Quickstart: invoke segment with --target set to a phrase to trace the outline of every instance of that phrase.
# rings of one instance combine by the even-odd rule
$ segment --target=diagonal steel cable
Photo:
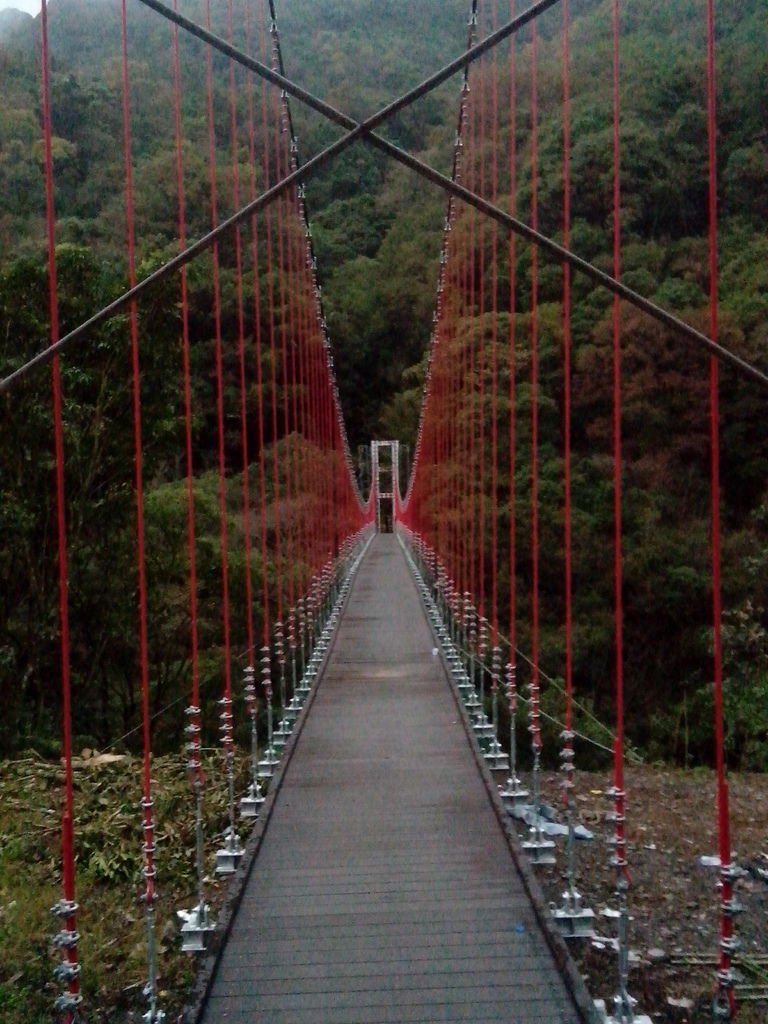
[[[142,280],[119,296],[77,327],[0,380],[0,395],[5,393],[35,369],[50,362],[56,354],[86,336],[94,329],[107,321],[154,286],[172,275],[215,244],[218,239],[271,204],[293,185],[303,182],[368,133],[426,94],[432,91],[463,68],[558,2],[560,0],[540,0],[530,8],[421,83],[396,99],[367,119],[359,123],[324,103],[265,65],[242,53],[219,37],[160,3],[148,5],[170,21],[174,22],[223,53],[305,102],[313,104],[327,116],[350,127],[350,131],[282,179]]]
[[[346,134],[285,177],[190,246],[59,340],[55,345],[50,345],[0,381],[0,394],[5,393],[36,368],[49,362],[53,356],[119,312],[130,302],[208,249],[224,234],[269,205],[292,185],[306,180],[358,140],[367,141],[426,179],[494,220],[505,228],[545,251],[559,263],[565,263],[660,323],[686,338],[718,359],[768,388],[768,374],[592,264],[389,141],[374,133],[374,129],[435,88],[559,2],[555,0],[540,0],[418,85],[363,121],[358,122],[293,82],[157,0],[141,0],[142,3],[348,130]]]
[[[564,262],[659,322],[708,350],[716,358],[768,386],[768,375],[691,325],[625,285],[617,279],[531,227],[376,133],[372,129],[444,82],[450,77],[557,4],[561,0],[541,0],[491,34],[409,92],[361,123],[313,94],[284,75],[274,71],[191,20],[175,12],[159,0],[139,0],[146,6],[172,21],[226,56],[279,87],[331,121],[380,150],[455,197],[461,199],[504,227],[552,255],[559,262]],[[305,177],[314,172],[313,159],[304,166]]]

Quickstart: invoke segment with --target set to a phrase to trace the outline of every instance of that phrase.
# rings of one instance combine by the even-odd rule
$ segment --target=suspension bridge
[[[470,0],[464,50],[418,85],[360,122],[286,77],[278,5],[268,0],[182,10],[162,0],[140,0],[169,32],[168,145],[173,171],[175,253],[141,277],[135,213],[130,10],[118,4],[126,289],[79,324],[60,330],[54,120],[49,29],[56,16],[43,2],[40,24],[41,115],[48,286],[48,345],[5,368],[0,390],[12,414],[46,367],[51,381],[53,549],[58,583],[58,682],[61,690],[63,787],[61,897],[55,908],[59,1018],[70,1024],[89,1018],[82,990],[77,875],[78,841],[72,722],[77,700],[70,615],[73,532],[69,507],[67,370],[110,323],[128,354],[140,733],[142,740],[141,844],[147,957],[144,1022],[165,1022],[156,926],[162,877],[152,773],[155,619],[147,578],[152,541],[146,520],[152,446],[147,436],[147,365],[160,287],[172,290],[178,332],[176,464],[184,513],[186,746],[195,828],[196,901],[181,912],[182,947],[203,962],[187,1021],[358,1022],[507,1021],[522,1024],[650,1021],[629,989],[630,884],[625,769],[622,416],[622,324],[631,312],[708,359],[710,563],[714,788],[701,809],[714,807],[719,933],[711,1017],[726,1021],[735,1015],[736,899],[724,744],[720,561],[719,374],[722,364],[759,394],[768,376],[721,341],[718,328],[716,25],[713,0],[701,0],[701,105],[706,117],[708,324],[702,329],[622,281],[621,105],[621,8],[618,0],[606,4],[605,42],[609,54],[611,179],[606,188],[613,263],[607,270],[572,250],[570,87],[572,4],[565,0]],[[446,193],[446,209],[421,414],[410,475],[401,483],[402,455],[398,442],[374,441],[365,474],[351,458],[309,217],[312,177],[353,144],[368,145]],[[607,386],[612,600],[610,862],[615,879],[616,974],[613,993],[588,993],[567,946],[594,936],[596,914],[576,887],[578,751],[573,669],[572,290],[582,277],[606,291],[611,311]],[[559,272],[561,505],[555,510],[562,542],[562,705],[558,713],[564,851],[555,847],[542,812],[542,521],[540,352],[544,261]],[[203,680],[199,533],[198,418],[208,415],[215,458],[219,636],[216,694]],[[561,49],[562,185],[557,232],[544,233],[538,191],[540,18]],[[452,78],[459,84],[450,174],[444,174],[379,133],[395,116]],[[189,241],[185,99],[197,88],[203,113],[210,231]],[[206,788],[203,740],[215,728],[226,772],[228,822],[211,860],[202,825]],[[189,271],[204,260],[213,296],[210,366],[195,360]],[[327,148],[301,161],[292,108],[300,102],[344,130]],[[559,858],[566,888],[560,906],[547,906],[534,872]],[[208,891],[210,871],[233,881],[229,908],[218,917]],[[236,747],[248,735],[251,777],[243,793],[236,790]],[[179,54],[191,37],[205,57],[191,73]],[[234,600],[232,558],[243,553]],[[518,196],[523,154],[528,188]],[[518,725],[531,739],[521,750]]]

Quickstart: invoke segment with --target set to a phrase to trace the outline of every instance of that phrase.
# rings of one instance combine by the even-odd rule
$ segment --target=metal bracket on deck
[[[275,747],[265,749],[263,758],[258,762],[257,771],[257,779],[269,780],[273,776],[280,760]]]
[[[533,826],[529,834],[531,838],[523,841],[521,845],[531,864],[535,866],[542,865],[555,865],[557,862],[554,852],[556,845],[553,840],[546,839],[541,836],[541,832]]]
[[[510,775],[506,781],[506,787],[499,790],[499,794],[507,811],[516,817],[522,817],[515,812],[529,803],[530,798],[530,794],[528,790],[522,787],[521,780],[515,775]]]
[[[177,911],[177,915],[183,923],[181,928],[182,944],[181,948],[183,952],[204,952],[207,947],[208,937],[214,930],[215,926],[210,914],[209,904],[203,903],[197,905],[189,911]]]
[[[595,913],[591,908],[583,907],[581,902],[582,898],[581,894],[574,889],[563,892],[561,907],[557,908],[552,903],[552,914],[564,938],[569,939],[591,938],[595,937],[594,923]]]
[[[485,761],[489,769],[493,772],[508,772],[510,767],[509,760],[495,734],[491,741],[489,748],[484,754]]]
[[[266,798],[260,787],[256,782],[252,782],[245,794],[240,798],[240,814],[242,819],[254,819],[258,817],[262,805]]]
[[[234,874],[244,853],[244,849],[237,833],[232,827],[228,827],[224,834],[225,845],[216,851],[215,858],[216,862],[215,872],[218,876]]]
[[[642,1014],[638,1015],[634,1013],[632,1009],[626,1010],[622,1010],[621,1004],[622,1000],[618,996],[614,999],[616,1014],[612,1015],[608,1015],[605,1001],[601,999],[595,999],[594,1004],[597,1015],[598,1024],[653,1024],[651,1018],[647,1015]],[[637,1000],[631,999],[632,1004],[636,1004]]]
[[[472,724],[473,730],[479,741],[490,741],[495,739],[495,730],[484,710],[479,709],[474,716]]]

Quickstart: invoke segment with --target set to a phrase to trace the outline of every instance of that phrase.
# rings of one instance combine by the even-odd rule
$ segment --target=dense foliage
[[[706,364],[684,344],[627,309],[624,315],[627,666],[630,734],[655,756],[707,755],[709,730]],[[306,190],[342,396],[353,446],[380,435],[414,442],[445,206],[443,196],[359,145],[316,178]],[[707,286],[703,7],[693,0],[666,0],[652,5],[625,5],[622,16],[622,267],[626,283],[704,328]],[[135,644],[131,587],[132,516],[124,322],[115,320],[65,363],[75,681],[85,716],[75,727],[83,740],[104,745],[135,725]],[[71,327],[120,290],[124,275],[117,7],[111,4],[52,0],[51,16],[56,177],[62,316]],[[47,378],[43,375],[1,404],[0,685],[8,697],[0,734],[0,750],[55,743],[58,710],[54,696],[56,625]],[[762,366],[768,365],[768,191],[768,20],[764,0],[739,0],[718,8],[722,342]],[[358,118],[370,112],[460,51],[466,40],[466,2],[296,0],[277,7],[287,73]],[[768,758],[765,692],[768,686],[768,598],[763,551],[768,519],[768,436],[759,390],[726,371],[722,385],[728,719],[733,759],[760,768]],[[574,280],[574,438],[576,686],[600,713],[607,713],[610,676],[609,298],[584,280]],[[46,341],[36,33],[31,18],[0,21],[0,364],[4,372]],[[142,307],[152,604],[168,610],[153,620],[153,680],[159,709],[183,691],[185,672],[181,486],[176,482],[181,448],[176,295],[169,286]],[[600,0],[572,4],[573,249],[606,268],[610,259],[610,68],[608,5]],[[168,26],[132,3],[130,44],[136,198],[140,252],[146,270],[176,246]],[[562,646],[560,270],[545,263],[541,279],[543,561],[545,668],[558,675]],[[561,91],[559,14],[542,20],[540,56],[539,196],[541,230],[558,235],[561,203]],[[209,226],[200,45],[183,40],[185,177],[189,237]],[[216,661],[216,539],[212,418],[201,413],[196,426],[201,572],[207,656]],[[445,171],[449,169],[458,91],[454,80],[388,125],[387,135]],[[526,344],[529,256],[522,244],[517,252],[515,306],[519,374],[519,593],[526,594]],[[518,47],[517,205],[523,216],[530,198],[527,42]],[[198,369],[210,362],[210,280],[203,260],[191,273],[193,352]],[[221,216],[231,210],[225,63],[215,59]],[[309,156],[337,136],[334,128],[294,107],[302,153]],[[508,271],[499,284],[500,334],[508,321]],[[198,408],[210,408],[210,378],[202,373]],[[497,142],[506,153],[508,120],[503,116]],[[217,3],[213,26],[223,31],[225,4]],[[506,95],[506,50],[501,51],[501,95]],[[249,176],[245,143],[239,153],[243,181]],[[234,554],[233,594],[244,568]],[[234,425],[227,454],[238,465]],[[466,338],[482,329],[469,315]]]

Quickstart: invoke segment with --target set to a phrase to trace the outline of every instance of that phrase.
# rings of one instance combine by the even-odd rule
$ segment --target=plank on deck
[[[476,767],[441,663],[432,653],[433,639],[407,566],[394,536],[376,537],[358,573],[323,680],[295,750],[217,972],[202,1019],[205,1024],[393,1024],[465,1021],[517,1024],[576,1024],[581,1018],[552,959]]]

